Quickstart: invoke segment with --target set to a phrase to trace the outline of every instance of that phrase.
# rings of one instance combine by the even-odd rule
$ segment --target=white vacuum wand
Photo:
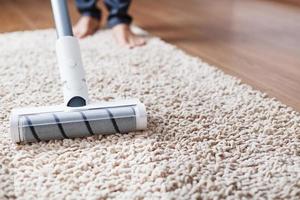
[[[82,63],[80,50],[79,43],[77,38],[73,37],[72,28],[69,17],[66,0],[51,0],[52,7],[58,38],[56,42],[56,50],[60,73],[63,85],[64,101],[66,106],[74,107],[87,105],[88,101],[88,91],[86,83],[85,74]]]
[[[62,81],[64,97],[64,105],[46,107],[28,108],[20,108],[12,110],[10,121],[12,141],[17,142],[36,142],[44,140],[72,138],[88,136],[100,134],[125,133],[138,130],[145,130],[147,127],[147,119],[145,106],[139,100],[134,99],[112,102],[106,102],[95,104],[89,104],[87,84],[86,85],[85,73],[83,68],[78,40],[73,36],[71,23],[69,17],[66,0],[51,0],[58,38],[56,44],[57,57]]]

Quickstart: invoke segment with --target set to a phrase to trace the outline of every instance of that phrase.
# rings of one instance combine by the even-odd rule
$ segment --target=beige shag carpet
[[[225,74],[216,68],[207,64],[200,59],[188,55],[175,47],[164,42],[157,38],[150,38],[146,46],[130,50],[121,48],[114,43],[110,30],[102,31],[80,42],[89,86],[91,99],[95,101],[115,99],[121,97],[138,97],[147,105],[149,120],[149,131],[131,133],[123,135],[98,136],[81,139],[45,142],[19,146],[12,143],[9,137],[9,126],[8,121],[10,110],[14,107],[61,104],[62,100],[60,82],[55,53],[56,33],[52,30],[30,32],[19,32],[0,35],[0,42],[0,199],[12,198],[27,199],[207,199],[300,199],[300,114],[289,107],[244,84],[234,77]]]

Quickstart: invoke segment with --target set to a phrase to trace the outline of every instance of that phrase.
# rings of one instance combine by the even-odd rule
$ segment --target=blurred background
[[[177,46],[192,55],[201,57],[205,61],[220,68],[227,73],[238,77],[255,88],[265,92],[270,96],[276,98],[300,111],[300,1],[296,0],[173,0],[133,0],[130,12],[134,19],[134,23],[154,35],[160,37],[164,40]],[[0,33],[7,32],[50,28],[54,27],[51,13],[50,0],[0,0]],[[74,0],[69,0],[69,7],[73,24],[80,17],[76,10]],[[98,6],[103,7],[100,0]]]

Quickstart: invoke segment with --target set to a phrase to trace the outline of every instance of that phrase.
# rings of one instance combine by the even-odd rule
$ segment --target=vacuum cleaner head
[[[11,114],[10,124],[11,128],[11,136],[13,141],[18,143],[23,142],[36,142],[45,140],[71,138],[89,136],[97,134],[126,133],[131,131],[142,130],[146,129],[147,125],[147,120],[145,106],[138,100],[126,100],[108,103],[89,104],[87,84],[86,83],[85,74],[82,63],[80,49],[78,40],[73,36],[71,24],[69,17],[66,0],[51,0],[52,7],[57,31],[56,51],[57,55],[64,96],[64,105],[58,106],[31,108],[26,108],[14,109]]]
[[[12,140],[17,143],[24,142],[36,142],[44,140],[45,141],[55,139],[64,139],[89,136],[100,134],[125,133],[133,131],[146,129],[147,125],[147,119],[145,106],[137,99],[112,102],[107,102],[80,107],[69,108],[64,106],[57,106],[13,109],[10,121]]]

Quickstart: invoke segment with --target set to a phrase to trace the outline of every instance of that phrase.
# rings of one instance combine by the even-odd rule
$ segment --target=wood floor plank
[[[300,50],[299,46],[300,42],[298,35],[300,29],[298,21],[300,20],[300,9],[297,7],[276,2],[268,1],[220,1],[194,0],[189,6],[179,1],[175,1],[171,6],[167,6],[169,1],[162,0],[159,7],[157,7],[149,1],[140,1],[142,5],[135,5],[132,13],[136,13],[135,18],[139,25],[143,26],[147,17],[158,23],[170,31],[165,31],[161,29],[149,22],[145,25],[145,29],[184,49],[190,53],[201,57],[210,63],[216,65],[227,73],[240,77],[244,82],[248,83],[258,89],[262,90],[299,110],[300,110],[300,72],[299,68],[300,64]],[[155,12],[148,12],[142,8],[147,8],[147,10],[155,10]]]

